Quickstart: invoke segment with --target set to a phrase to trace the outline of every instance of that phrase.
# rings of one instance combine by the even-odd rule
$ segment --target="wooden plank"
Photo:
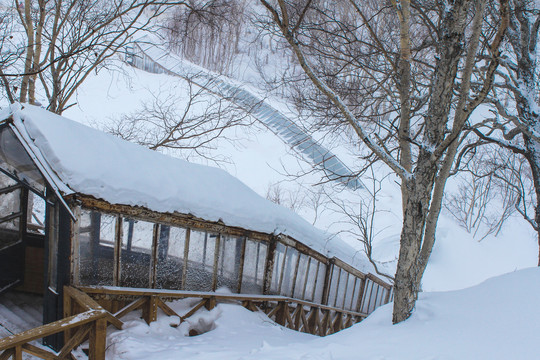
[[[294,270],[293,276],[292,287],[290,296],[293,297],[294,297],[294,293],[296,288],[296,284],[298,272],[300,261],[302,254],[300,253],[298,253]]]
[[[69,293],[69,292],[65,289],[69,287],[64,286],[63,301],[63,319],[72,315],[72,299]],[[71,330],[68,330],[64,331],[64,342],[66,342],[70,339],[72,335],[72,331]]]
[[[147,296],[156,295],[164,299],[187,298],[203,298],[208,299],[213,297],[218,301],[239,301],[248,300],[260,302],[270,302],[274,301],[279,302],[285,301],[305,305],[303,306],[317,307],[321,309],[325,309],[347,313],[357,316],[365,316],[368,314],[358,312],[340,309],[333,307],[298,299],[277,295],[259,295],[237,294],[227,294],[211,292],[200,292],[176,290],[150,289],[137,289],[131,288],[127,289],[119,287],[81,287],[80,289],[86,293],[98,296],[105,296],[111,299],[119,298],[124,299],[131,297],[137,299],[143,296]]]
[[[58,355],[58,358],[61,359],[67,358],[67,357],[75,347],[79,345],[83,342],[90,331],[93,325],[88,325],[81,326],[78,330],[64,345]]]
[[[185,290],[186,279],[187,275],[188,262],[189,250],[190,241],[191,229],[187,227],[186,232],[184,248],[184,257],[183,261],[184,261],[183,265],[182,274],[182,279],[181,286],[182,290]]]
[[[345,309],[346,298],[347,292],[349,285],[349,281],[351,274],[348,272],[346,272],[347,274],[345,285],[345,289],[343,295],[343,299],[341,307],[343,309]],[[339,287],[339,284],[338,285]]]
[[[305,299],[305,295],[308,282],[309,271],[310,269],[311,263],[313,259],[311,256],[308,256],[308,263],[306,267],[306,270],[304,279],[305,279],[301,297],[303,299]]]
[[[221,235],[222,234],[218,233],[215,240],[215,249],[213,267],[212,289],[213,292],[217,289],[218,269],[219,258],[219,254],[221,239]]]
[[[105,360],[106,340],[106,328],[107,324],[105,319],[98,319],[92,326],[90,333],[89,348],[89,360]]]
[[[276,306],[268,313],[267,314],[268,317],[272,319],[275,315],[277,318],[277,315],[281,308],[282,304],[281,302],[278,302]]]
[[[71,284],[78,285],[80,284],[79,277],[80,264],[79,253],[80,245],[79,241],[80,227],[80,221],[70,221],[71,231],[70,230],[71,241]],[[81,219],[81,208],[79,204],[70,204],[71,210],[77,219]]]
[[[240,253],[240,261],[238,271],[238,275],[237,292],[241,294],[243,277],[243,272],[245,260],[245,256],[247,239],[246,237],[242,237],[242,245]],[[258,258],[257,256],[257,260],[258,262]]]
[[[123,226],[123,216],[117,215],[115,223],[115,240],[114,249],[113,272],[113,284],[117,286],[121,284],[121,254],[122,248]]]
[[[157,297],[156,298],[156,303],[157,305],[166,315],[171,316],[176,316],[180,317],[177,313],[166,304],[161,298]]]
[[[321,263],[322,262],[317,261],[317,264],[315,276],[315,281],[313,287],[311,299],[314,301],[315,301],[315,295],[316,293],[319,276],[319,271]]]
[[[270,243],[268,247],[267,255],[265,264],[265,268],[263,278],[263,294],[268,295],[270,292],[273,272],[275,264],[275,252],[277,244],[277,238],[273,236]]]
[[[15,353],[15,349],[14,348],[10,348],[4,351],[0,354],[0,360],[7,360],[11,358],[14,354]]]
[[[141,207],[115,204],[111,204],[99,199],[96,199],[91,196],[81,194],[77,194],[76,197],[81,203],[84,208],[91,209],[106,213],[115,214],[121,214],[131,218],[167,225],[195,229],[241,237],[244,236],[261,241],[269,242],[273,235],[233,226],[226,226],[222,221],[213,222],[198,218],[190,214],[172,213],[160,213]]]
[[[208,298],[206,303],[205,305],[206,309],[210,311],[211,310],[214,308],[215,308],[217,302],[215,297],[211,297],[209,298]]]
[[[181,323],[185,321],[185,319],[189,318],[191,316],[201,308],[205,305],[208,300],[206,299],[204,299],[200,302],[193,308],[188,312],[185,315],[181,316],[180,321]]]
[[[149,282],[151,288],[156,288],[157,274],[157,270],[158,258],[157,260],[158,252],[158,242],[160,234],[160,229],[161,225],[156,223],[153,226],[153,231],[151,261],[150,267]]]
[[[284,271],[287,257],[287,253],[289,248],[289,246],[285,246],[285,250],[283,254],[283,260],[281,265],[280,274],[278,285],[278,289],[277,290],[278,294],[281,294],[282,285],[284,277]]]
[[[157,296],[153,295],[149,297],[148,298],[143,307],[143,319],[147,322],[145,323],[149,324],[157,320]]]
[[[290,308],[289,304],[285,302],[283,307],[284,311],[285,318],[288,323],[290,327],[294,326],[294,322],[291,316],[290,312]],[[285,324],[286,326],[286,323]]]
[[[332,259],[328,265],[327,265],[325,274],[323,292],[322,302],[325,306],[326,305],[328,304],[328,300],[333,269],[333,262]]]
[[[142,297],[127,305],[113,315],[117,318],[120,318],[124,316],[128,313],[137,309],[144,305],[148,298]]]
[[[18,346],[16,346],[14,350],[13,360],[22,360],[22,346],[20,345]]]
[[[55,360],[58,358],[56,354],[36,346],[29,343],[22,345],[22,347],[23,351],[31,355],[47,360]]]
[[[366,280],[365,278],[359,278],[361,279],[359,291],[358,300],[356,308],[356,311],[359,312],[362,310],[363,306],[363,298],[365,290]]]
[[[106,311],[93,310],[87,312],[71,316],[67,318],[47,324],[13,335],[0,339],[0,351],[27,343],[34,340],[38,339],[76,327],[80,326],[84,324],[105,318]]]

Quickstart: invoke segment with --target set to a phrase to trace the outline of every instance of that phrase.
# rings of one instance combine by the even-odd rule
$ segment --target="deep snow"
[[[182,359],[205,360],[209,359],[322,360],[374,359],[378,360],[439,359],[481,360],[538,359],[540,352],[540,312],[537,307],[540,302],[540,268],[529,268],[488,280],[477,286],[458,291],[425,293],[421,294],[415,311],[410,319],[398,325],[391,325],[391,304],[379,308],[361,323],[333,335],[321,338],[288,330],[272,322],[262,313],[252,313],[238,305],[222,304],[210,312],[203,310],[190,320],[191,324],[184,323],[177,328],[170,327],[169,323],[177,323],[179,319],[163,315],[149,326],[133,312],[126,323],[125,330],[112,332],[108,337],[109,347],[107,355],[113,359]],[[186,337],[187,328],[202,323],[215,329],[196,337]],[[186,307],[182,302],[175,304],[178,310]]]

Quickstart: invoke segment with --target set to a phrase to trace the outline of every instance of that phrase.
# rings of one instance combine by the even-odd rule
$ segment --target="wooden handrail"
[[[212,298],[217,300],[267,302],[279,302],[294,303],[305,306],[316,307],[323,310],[333,311],[349,315],[365,318],[368,314],[361,312],[357,312],[329,306],[284,296],[278,295],[260,295],[238,294],[230,294],[210,292],[199,292],[179,290],[148,289],[138,288],[128,288],[104,286],[102,287],[79,287],[80,290],[88,294],[92,294],[106,296],[131,297],[158,296],[162,298],[178,299],[187,298],[199,298],[208,299]]]
[[[103,310],[92,310],[75,315],[47,324],[19,333],[5,337],[0,340],[0,351],[22,345],[32,341],[74,328],[78,327],[85,324],[90,323],[103,318],[107,317],[107,312]]]

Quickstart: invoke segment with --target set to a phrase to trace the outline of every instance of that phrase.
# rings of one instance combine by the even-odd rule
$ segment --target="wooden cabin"
[[[110,287],[204,291],[211,292],[224,287],[236,294],[279,295],[360,313],[367,314],[391,299],[391,286],[370,273],[369,263],[343,242],[316,229],[296,214],[261,197],[225,171],[176,159],[125,141],[33,106],[15,104],[0,112],[0,165],[2,189],[0,193],[0,243],[1,291],[18,290],[43,294],[43,322],[48,323],[64,317],[63,288],[66,284],[78,287]],[[46,342],[56,348],[62,341],[61,337],[49,337]]]

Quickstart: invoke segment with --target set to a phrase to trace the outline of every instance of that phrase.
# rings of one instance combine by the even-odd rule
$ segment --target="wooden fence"
[[[364,319],[368,314],[350,311],[283,296],[261,295],[226,294],[211,292],[178,291],[146,289],[126,289],[118,287],[86,287],[80,289],[95,299],[99,304],[119,318],[134,310],[141,309],[143,317],[148,324],[156,320],[158,309],[170,316],[178,316],[181,323],[203,307],[211,311],[219,302],[236,303],[252,311],[263,311],[275,322],[291,329],[316,335],[323,336],[334,333],[352,325]],[[180,315],[167,305],[167,301],[187,298],[196,298],[200,299],[187,313]]]

